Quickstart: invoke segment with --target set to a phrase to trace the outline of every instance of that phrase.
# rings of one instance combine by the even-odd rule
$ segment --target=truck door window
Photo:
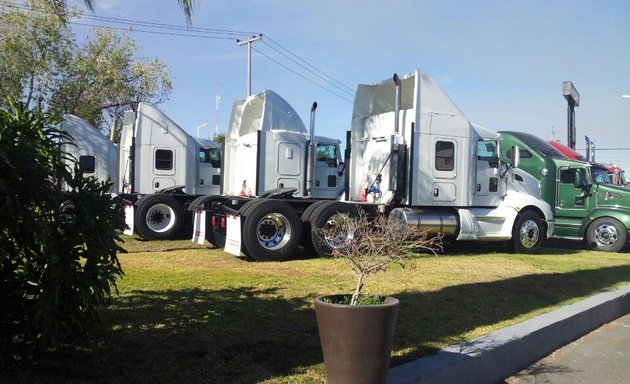
[[[80,156],[79,157],[79,166],[83,174],[88,173],[94,173],[95,171],[95,156],[82,155]]]
[[[435,151],[435,169],[439,171],[450,171],[454,170],[454,154],[455,154],[453,142],[437,141]]]
[[[497,143],[498,142],[494,141],[478,140],[477,156],[478,160],[487,161],[492,168],[498,168],[498,160]]]
[[[157,149],[155,152],[155,169],[160,170],[173,170],[173,151],[171,150]]]
[[[574,169],[568,168],[570,169],[564,169],[560,170],[560,184],[570,184],[577,188],[582,188],[585,181],[585,174],[584,169]]]
[[[532,155],[530,151],[524,149],[520,149],[519,147],[519,151],[520,157],[521,159],[528,158],[532,158]],[[505,157],[510,160],[511,160],[511,153],[510,149],[507,149],[505,153]]]
[[[200,148],[199,155],[199,163],[211,164],[212,168],[221,168],[221,151],[217,148]]]
[[[338,165],[337,158],[337,152],[336,145],[332,144],[318,144],[316,150],[316,157],[317,161],[325,161],[329,167],[335,167]]]

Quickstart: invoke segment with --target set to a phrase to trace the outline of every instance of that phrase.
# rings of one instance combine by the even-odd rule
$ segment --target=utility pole
[[[247,97],[251,96],[251,44],[262,39],[262,33],[257,36],[253,36],[248,39],[243,41],[238,39],[236,40],[238,46],[242,46],[247,44],[248,50],[247,76]]]

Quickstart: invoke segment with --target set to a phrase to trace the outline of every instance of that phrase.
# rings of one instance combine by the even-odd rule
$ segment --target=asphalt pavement
[[[581,301],[468,342],[451,346],[440,351],[435,355],[407,363],[390,369],[387,380],[388,384],[486,384],[505,383],[510,384],[533,383],[573,384],[588,383],[604,384],[613,383],[630,383],[630,284],[613,291],[601,293]]]
[[[615,384],[630,382],[630,315],[626,315],[607,324],[571,343],[557,350],[553,353],[515,375],[505,380],[505,384],[528,384],[532,383],[541,384],[547,383],[554,384],[573,384],[582,383]]]

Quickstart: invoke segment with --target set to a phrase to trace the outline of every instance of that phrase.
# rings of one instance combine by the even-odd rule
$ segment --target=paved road
[[[630,383],[630,315],[626,315],[603,326],[575,341],[559,349],[540,361],[517,374],[505,380],[505,384],[526,384],[530,383],[573,384],[585,383],[608,384]]]

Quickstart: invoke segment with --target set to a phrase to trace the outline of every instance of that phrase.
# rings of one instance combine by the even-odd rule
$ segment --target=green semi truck
[[[568,159],[546,141],[534,135],[521,132],[501,131],[502,158],[509,160],[511,146],[518,146],[520,157],[519,167],[539,180],[542,198],[552,206],[554,213],[555,225],[553,237],[567,239],[582,240],[594,250],[617,252],[623,250],[628,242],[630,226],[630,190],[610,184],[598,183],[593,177],[590,163]]]

